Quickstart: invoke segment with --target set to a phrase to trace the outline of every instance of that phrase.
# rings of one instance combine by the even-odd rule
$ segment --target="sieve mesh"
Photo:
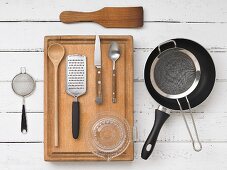
[[[18,95],[23,97],[28,95],[32,93],[35,88],[35,82],[31,76],[25,73],[21,73],[14,77],[13,81],[12,82],[12,87],[15,93]]]
[[[159,59],[156,64],[154,70],[154,79],[159,89],[161,89],[164,93],[172,95],[177,95],[185,92],[191,87],[193,83],[196,78],[196,69],[194,64],[192,60],[188,55],[183,52],[179,50],[167,50],[159,55]]]

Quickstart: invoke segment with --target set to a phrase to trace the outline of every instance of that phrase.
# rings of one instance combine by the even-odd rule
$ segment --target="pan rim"
[[[201,79],[207,79],[208,82],[205,83],[201,80],[198,85],[192,93],[187,96],[191,104],[191,108],[195,107],[205,101],[211,92],[214,86],[216,74],[214,62],[213,62],[212,58],[206,49],[201,45],[193,40],[181,38],[176,38],[171,40],[177,41],[176,42],[178,47],[182,47],[193,53],[195,55],[199,62],[201,67]],[[155,91],[151,83],[150,76],[150,71],[151,65],[155,57],[157,57],[158,53],[158,45],[157,47],[153,49],[148,58],[145,64],[144,73],[144,78],[146,87],[149,93],[156,102],[161,105],[167,108],[174,110],[179,110],[179,107],[176,100],[174,99],[169,99],[162,96]],[[185,99],[182,98],[178,100],[183,103],[183,110],[189,109],[188,108]],[[205,86],[205,90],[200,90]],[[208,85],[204,86],[207,84],[208,83]]]

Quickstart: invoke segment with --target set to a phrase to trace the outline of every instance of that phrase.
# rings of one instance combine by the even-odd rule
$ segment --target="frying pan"
[[[215,80],[216,73],[215,72],[215,67],[212,59],[208,52],[199,44],[191,40],[178,38],[166,41],[154,49],[148,58],[145,66],[144,75],[145,83],[148,91],[153,98],[160,104],[159,108],[155,110],[155,121],[152,129],[143,147],[141,155],[142,159],[147,159],[151,154],[157,141],[158,135],[163,124],[168,119],[170,110],[181,110],[181,111],[193,108],[202,103],[209,95],[213,88]],[[176,50],[184,53],[192,59],[194,63],[195,71],[194,75],[195,79],[188,89],[180,95],[170,95],[166,94],[155,85],[154,81],[154,76],[151,75],[155,71],[153,67],[155,62],[160,59],[160,55],[166,53],[169,55]],[[199,141],[197,132],[192,114],[191,115],[192,120],[198,141],[200,145],[200,149],[196,150],[194,144],[194,142],[187,123],[184,115],[182,114],[187,127],[191,138],[193,143],[194,150],[199,151],[203,148],[202,147]],[[175,87],[178,88],[178,86]]]

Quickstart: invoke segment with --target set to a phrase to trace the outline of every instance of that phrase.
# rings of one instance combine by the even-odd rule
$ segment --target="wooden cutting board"
[[[100,36],[102,53],[102,58],[103,104],[97,105],[95,101],[96,93],[95,75],[96,75],[94,63],[94,52],[95,36],[45,36],[44,59],[44,115],[45,113],[44,121],[45,129],[44,138],[44,157],[46,161],[56,161],[79,160],[103,160],[103,159],[94,155],[90,150],[86,142],[86,134],[88,130],[88,122],[100,112],[111,111],[121,114],[122,117],[126,118],[131,127],[131,131],[133,131],[133,103],[134,105],[133,96],[133,40],[132,36]],[[85,95],[79,97],[80,105],[80,132],[78,140],[72,137],[72,105],[73,97],[68,95],[65,90],[66,80],[66,73],[65,69],[66,61],[66,56],[70,54],[79,54],[87,56],[87,90]],[[59,43],[63,45],[66,53],[59,66],[58,75],[58,84],[59,130],[59,146],[54,148],[54,71],[53,65],[48,57],[47,52],[48,46],[54,43]],[[121,56],[116,63],[117,73],[117,103],[112,103],[112,63],[108,56],[108,52],[111,41],[116,41],[119,43],[121,50]],[[133,141],[131,143],[125,152],[119,156],[112,160],[133,160],[134,156],[134,150]]]

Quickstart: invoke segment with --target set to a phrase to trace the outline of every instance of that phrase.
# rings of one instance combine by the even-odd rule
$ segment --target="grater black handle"
[[[78,138],[79,134],[79,121],[80,123],[79,119],[80,121],[79,108],[79,103],[78,101],[74,101],[72,105],[72,128],[73,138],[76,139]]]

